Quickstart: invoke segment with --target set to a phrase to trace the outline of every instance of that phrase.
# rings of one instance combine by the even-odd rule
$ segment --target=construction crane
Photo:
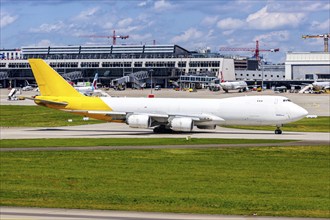
[[[316,35],[302,35],[303,40],[304,39],[311,38],[323,38],[324,40],[324,52],[329,52],[328,47],[328,42],[330,37],[330,33],[326,34]]]
[[[238,48],[222,47],[221,46],[220,51],[250,51],[254,53],[254,57],[259,61],[260,61],[260,52],[278,52],[279,50],[279,48],[273,49],[260,49],[259,46],[259,42],[260,41],[256,40],[256,47],[254,48]]]
[[[112,38],[112,44],[115,45],[116,45],[116,40],[117,38],[124,39],[130,38],[129,37],[129,35],[123,35],[125,36],[120,35],[116,35],[115,30],[113,30],[113,35],[108,36],[96,35],[90,35],[84,36],[82,37],[97,38],[108,38],[108,39]]]

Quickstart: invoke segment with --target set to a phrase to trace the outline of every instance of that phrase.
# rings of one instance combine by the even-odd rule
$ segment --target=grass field
[[[111,151],[88,151],[16,152],[1,152],[1,172],[0,205],[7,206],[52,207],[121,210],[155,211],[160,212],[210,213],[250,215],[255,212],[259,215],[319,217],[330,217],[329,210],[330,204],[329,191],[330,168],[329,159],[330,155],[329,146],[302,146],[298,147],[269,147],[206,149],[174,149]]]
[[[83,117],[65,112],[57,110],[39,106],[24,106],[4,105],[0,105],[0,115],[1,113],[0,122],[0,126],[3,127],[46,127],[67,126],[101,123],[102,121],[91,119],[87,121],[83,121]],[[72,119],[72,122],[68,122],[68,119]]]
[[[0,105],[0,127],[52,127],[61,126],[76,125],[87,124],[102,123],[102,121],[91,119],[88,121],[83,121],[81,116],[75,115],[60,111],[43,107],[37,106],[12,106]],[[319,117],[315,119],[306,118],[296,122],[288,124],[286,124],[283,128],[284,131],[299,131],[322,132],[330,132],[330,117]],[[275,130],[274,126],[250,126],[252,127],[244,126],[229,126],[235,128],[255,129],[264,130]],[[68,122],[68,119],[72,119],[74,122]]]
[[[330,205],[330,150],[329,146],[301,146],[297,147],[269,147],[198,149],[165,149],[149,150],[101,151],[1,152],[0,159],[1,169],[0,206],[51,207],[143,211],[196,213],[249,215],[256,213],[260,215],[280,216],[330,217],[329,209]],[[97,146],[132,146],[218,144],[279,143],[288,141],[264,140],[204,139],[173,139],[169,138],[139,139],[106,138],[102,139],[55,139],[1,140],[1,147]],[[81,116],[77,116],[63,112],[37,106],[0,106],[0,127],[31,126],[45,127],[101,123],[96,120],[83,121]],[[316,119],[305,119],[285,126],[283,131],[319,131],[330,132],[329,117],[320,117]],[[261,127],[261,129],[275,129],[272,127]],[[72,124],[66,121],[73,119]]]
[[[11,139],[6,139],[0,140],[0,148],[14,148],[37,147],[78,147],[109,146],[148,146],[171,145],[196,145],[219,144],[240,144],[279,143],[288,142],[291,140],[274,140],[244,139],[234,139],[202,138],[195,138],[187,140],[184,138],[131,138],[127,139],[123,138],[78,138],[71,139],[67,138],[58,138],[54,139],[19,139],[15,140]]]

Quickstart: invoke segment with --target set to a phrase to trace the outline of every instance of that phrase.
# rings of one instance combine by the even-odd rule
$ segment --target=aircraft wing
[[[90,110],[64,110],[64,111],[76,113],[97,114],[104,115],[119,119],[125,119],[130,115],[147,115],[156,121],[160,121],[164,122],[165,121],[169,121],[174,118],[179,117],[183,117],[190,118],[194,121],[204,122],[207,121],[215,121],[217,122],[224,121],[224,119],[214,115],[208,114],[174,114],[164,114],[154,113],[124,112],[106,111]]]

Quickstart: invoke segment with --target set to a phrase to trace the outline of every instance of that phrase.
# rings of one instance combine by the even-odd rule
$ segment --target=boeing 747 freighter
[[[280,128],[283,124],[293,122],[301,119],[308,114],[306,110],[299,106],[291,102],[288,98],[280,96],[248,96],[219,99],[197,99],[167,98],[128,98],[106,97],[87,97],[78,92],[44,61],[40,59],[30,59],[29,62],[35,78],[40,90],[40,95],[32,98],[36,104],[47,107],[57,109],[84,116],[112,122],[122,122],[127,124],[133,128],[153,128],[154,132],[157,133],[170,131],[191,132],[195,125],[198,129],[215,129],[217,125],[272,125],[276,126],[275,134],[279,134],[283,133]]]

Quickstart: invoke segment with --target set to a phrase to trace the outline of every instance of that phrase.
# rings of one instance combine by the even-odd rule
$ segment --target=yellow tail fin
[[[77,91],[61,76],[43,60],[41,59],[28,59],[29,63],[32,69],[32,71],[38,85],[40,92],[42,96],[61,96],[78,97],[83,96],[82,94]]]

